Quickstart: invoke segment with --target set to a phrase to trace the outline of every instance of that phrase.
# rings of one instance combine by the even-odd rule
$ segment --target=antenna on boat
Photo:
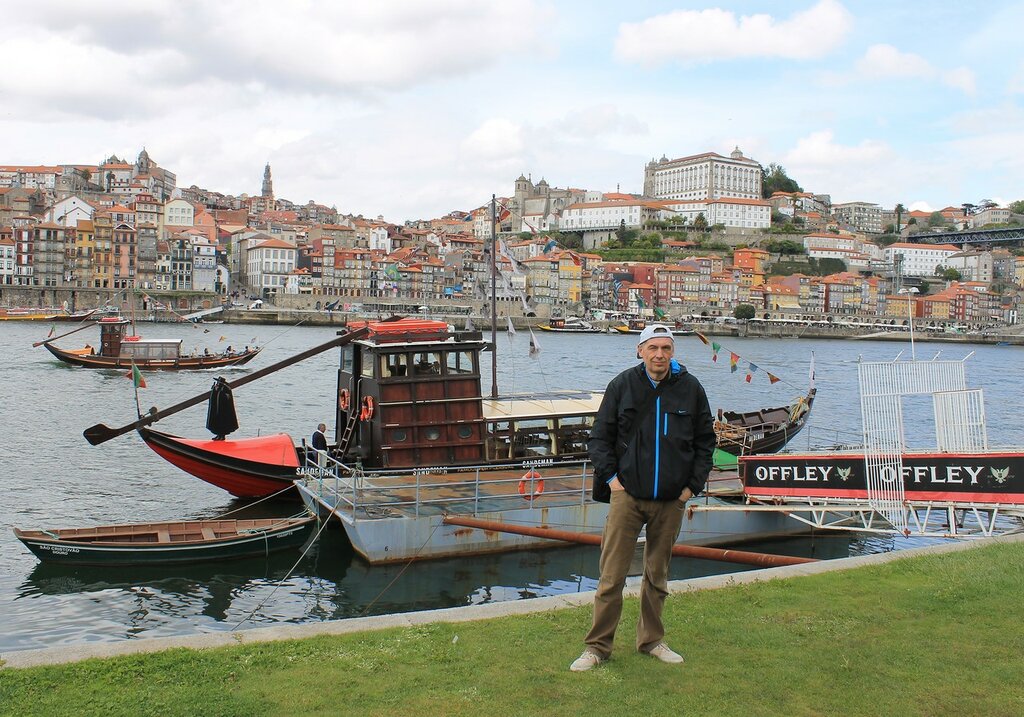
[[[492,193],[491,206],[491,249],[490,253],[491,291],[490,301],[491,307],[491,336],[492,358],[492,381],[491,398],[498,398],[497,377],[497,354],[496,327],[497,321],[496,298],[496,198]]]

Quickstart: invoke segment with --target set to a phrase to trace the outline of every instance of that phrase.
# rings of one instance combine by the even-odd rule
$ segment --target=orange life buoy
[[[536,470],[531,468],[523,475],[518,485],[518,491],[520,495],[529,500],[540,496],[544,490],[544,481],[541,474]],[[533,491],[529,493],[527,491],[527,482],[534,483]]]
[[[373,397],[365,396],[362,401],[360,415],[360,420],[365,421],[369,420],[373,417],[374,411],[374,402],[372,398]]]
[[[350,406],[350,392],[346,389],[342,389],[339,394],[339,398],[338,401],[340,410],[347,412]]]

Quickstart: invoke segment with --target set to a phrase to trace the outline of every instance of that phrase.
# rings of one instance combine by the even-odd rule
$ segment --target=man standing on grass
[[[569,666],[572,671],[587,671],[610,657],[623,603],[622,593],[641,529],[647,526],[636,650],[667,663],[682,663],[684,658],[666,645],[661,617],[666,597],[671,550],[679,531],[686,502],[703,490],[712,465],[716,441],[711,411],[703,386],[674,359],[674,336],[666,326],[654,324],[643,329],[636,353],[643,362],[620,373],[609,383],[591,431],[588,449],[594,468],[594,499],[610,503],[601,543],[600,579],[595,598],[592,628],[585,638],[586,650]]]

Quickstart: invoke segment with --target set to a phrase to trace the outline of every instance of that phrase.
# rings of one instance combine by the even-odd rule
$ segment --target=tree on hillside
[[[902,214],[906,212],[905,208],[901,203],[897,203],[895,207],[896,220],[895,229],[895,233],[899,234],[902,228],[901,224]]]
[[[742,303],[735,307],[733,314],[734,318],[744,320],[754,318],[756,311],[755,307],[752,304]]]
[[[700,211],[693,221],[692,225],[696,231],[706,231],[708,227],[708,222],[702,211],[701,213]]]
[[[946,224],[946,219],[940,211],[935,211],[930,214],[928,221],[928,226],[933,227],[942,226]]]
[[[1024,214],[1024,200],[1017,200],[1009,204],[1009,208],[1012,214]]]
[[[768,166],[762,169],[762,194],[763,198],[768,198],[775,192],[787,192],[787,193],[803,191],[797,182],[788,176],[784,167],[776,163],[770,163]]]

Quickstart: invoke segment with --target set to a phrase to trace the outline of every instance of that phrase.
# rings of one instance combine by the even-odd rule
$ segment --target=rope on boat
[[[282,332],[273,337],[264,343],[264,348],[270,344],[274,341],[282,337],[295,328],[299,326],[311,318],[311,316],[307,316],[288,328]]]
[[[431,540],[437,529],[443,523],[437,522],[424,542],[416,552],[402,568],[399,572],[362,611],[361,615],[366,616],[369,611],[400,578],[409,567],[418,559],[420,554]]]
[[[293,489],[293,486],[288,486],[276,492],[263,497],[258,500],[222,514],[213,518],[214,520],[223,518],[256,505],[266,500],[273,498]]]
[[[327,520],[320,521],[320,526],[315,535],[307,544],[305,548],[299,557],[282,578],[277,583],[267,596],[262,600],[258,604],[249,614],[232,627],[232,631],[236,630],[242,625],[251,620],[262,608],[276,592],[280,588],[281,588],[290,577],[298,566],[305,558],[312,546],[316,544],[321,534],[328,524]]]

